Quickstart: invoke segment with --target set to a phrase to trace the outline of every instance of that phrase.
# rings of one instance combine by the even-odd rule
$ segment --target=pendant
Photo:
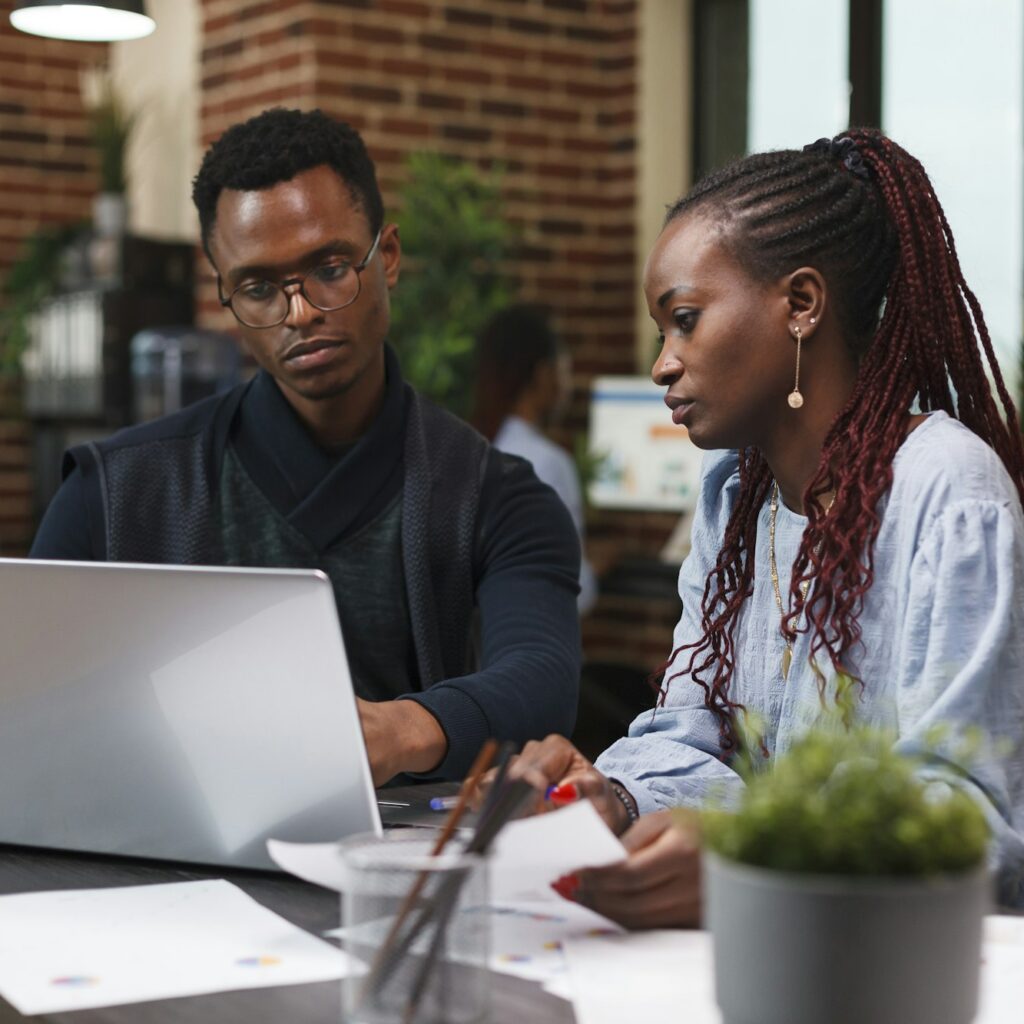
[[[781,663],[782,676],[784,680],[788,679],[788,674],[792,660],[792,651],[788,646],[784,651],[782,656]]]

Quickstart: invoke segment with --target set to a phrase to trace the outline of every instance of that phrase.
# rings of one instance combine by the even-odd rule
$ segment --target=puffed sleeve
[[[1011,501],[962,500],[945,508],[930,525],[916,551],[911,569],[907,622],[898,663],[897,710],[901,749],[927,758],[924,775],[965,789],[982,805],[992,829],[991,863],[998,879],[1000,903],[1011,906],[1024,906],[1024,671],[1024,525],[1019,504]],[[972,733],[980,742],[976,750],[970,750]]]

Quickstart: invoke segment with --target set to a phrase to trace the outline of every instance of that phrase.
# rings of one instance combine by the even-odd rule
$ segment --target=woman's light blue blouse
[[[900,748],[927,757],[926,776],[968,789],[984,808],[994,832],[992,856],[1003,904],[1024,907],[1024,518],[1014,485],[996,454],[958,421],[936,411],[908,436],[894,459],[892,488],[882,504],[882,519],[874,550],[874,581],[859,617],[863,639],[848,661],[863,684],[859,720],[895,730]],[[703,690],[683,674],[670,685],[664,706],[638,716],[626,736],[600,755],[597,767],[629,788],[643,813],[668,806],[701,804],[709,795],[727,799],[743,783],[720,754],[718,721],[704,705]],[[806,729],[824,718],[815,676],[808,659],[810,635],[798,634],[788,681],[780,673],[785,644],[769,572],[769,509],[766,501],[758,522],[753,593],[740,612],[735,634],[737,658],[729,696],[758,714],[771,757],[783,753]],[[693,524],[691,553],[680,568],[679,587],[684,609],[674,635],[674,648],[700,638],[700,601],[739,488],[737,453],[713,452],[705,457],[701,491]],[[784,602],[806,519],[779,503],[775,544]],[[973,727],[984,735],[983,748],[962,763],[963,735]],[[942,725],[944,738],[935,746],[933,726]],[[684,653],[671,671],[678,671],[689,657]]]

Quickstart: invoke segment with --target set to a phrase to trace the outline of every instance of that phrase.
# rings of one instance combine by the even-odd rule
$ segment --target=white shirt
[[[504,420],[492,443],[499,450],[524,458],[531,463],[538,479],[552,488],[567,507],[580,537],[581,547],[580,592],[577,601],[580,614],[586,613],[597,600],[597,586],[593,570],[582,551],[585,530],[582,495],[575,464],[569,454],[542,434],[537,428],[513,414]]]

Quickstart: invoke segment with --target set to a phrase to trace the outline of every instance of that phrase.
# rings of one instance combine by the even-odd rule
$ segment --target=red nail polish
[[[550,887],[560,896],[565,899],[569,899],[571,898],[569,889],[567,884],[567,880],[563,877],[551,883]]]
[[[553,788],[550,793],[550,799],[553,803],[560,804],[565,804],[577,801],[581,797],[576,785],[572,783],[563,783]]]
[[[562,877],[560,880],[564,885],[565,891],[565,898],[573,900],[580,887],[580,879],[576,872]]]

